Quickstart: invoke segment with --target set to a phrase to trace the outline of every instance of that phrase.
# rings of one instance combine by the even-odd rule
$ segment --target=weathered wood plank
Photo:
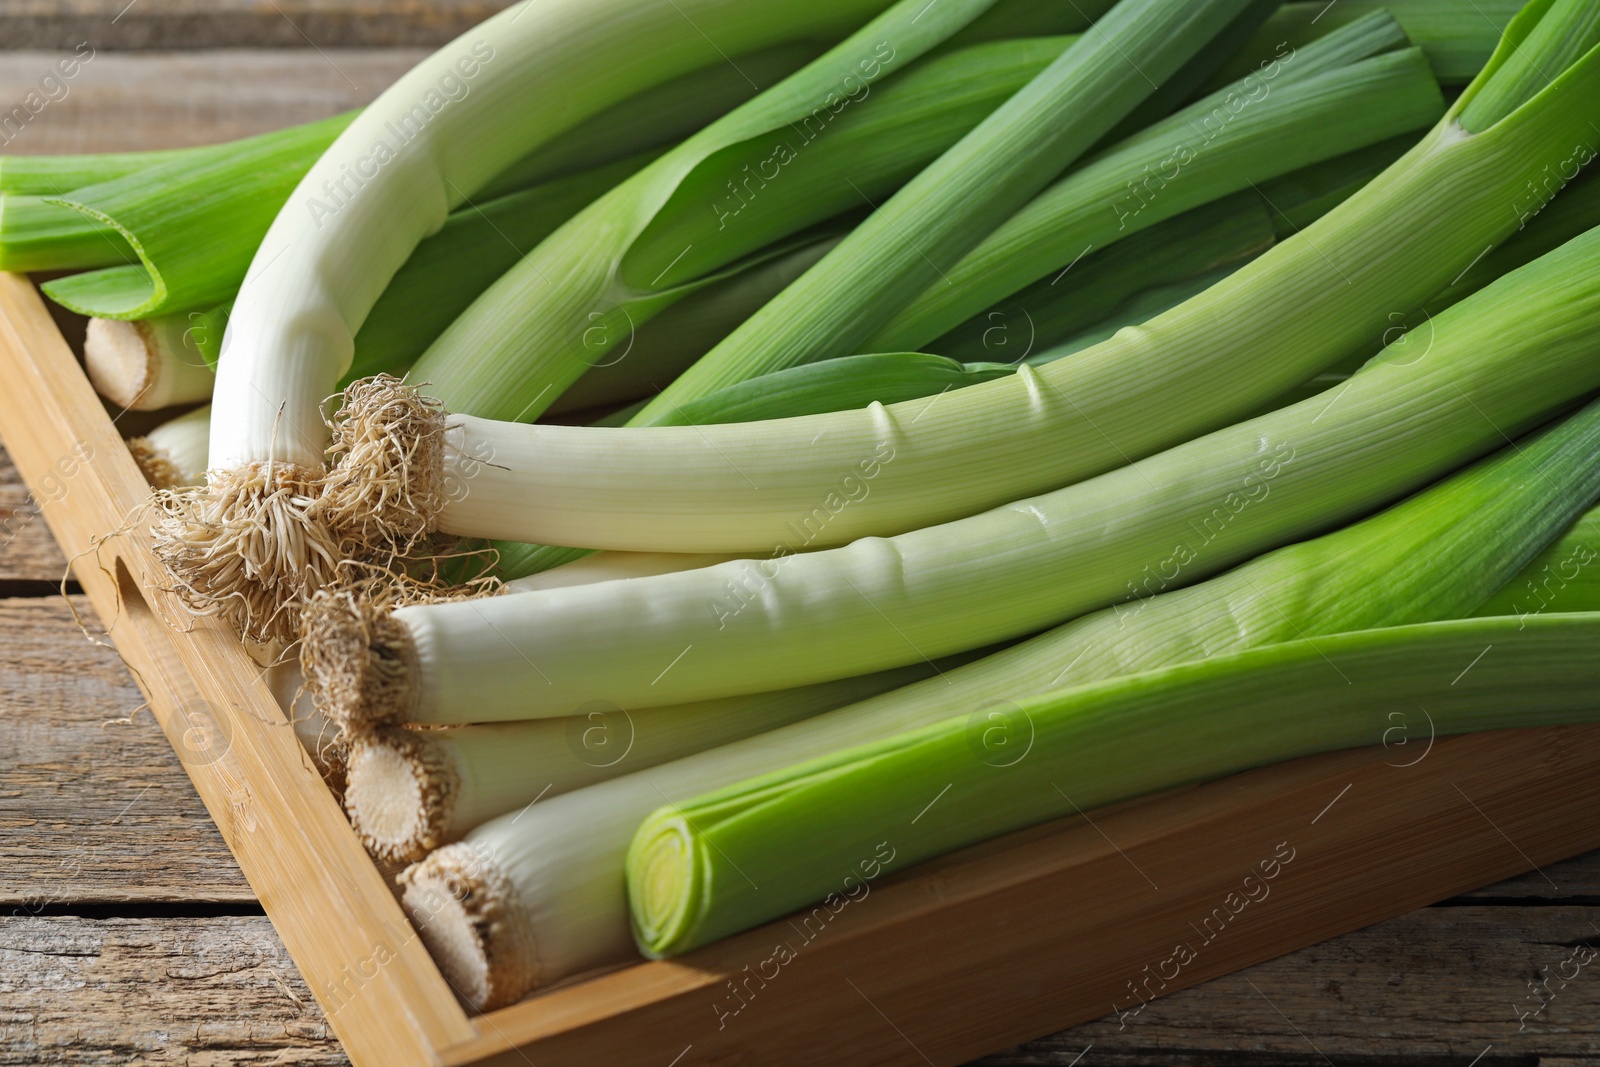
[[[52,539],[26,487],[8,457],[0,449],[0,590],[8,583],[43,583],[60,580],[65,571],[66,561]]]
[[[1137,1017],[1103,1020],[979,1061],[985,1067],[1070,1064],[1299,1063],[1467,1063],[1482,1052],[1481,1065],[1600,1062],[1600,961],[1577,963],[1600,945],[1600,908],[1428,908],[1151,1003]],[[301,980],[264,917],[93,920],[50,916],[0,918],[0,1067],[34,1062],[127,1063],[338,1064],[345,1062]],[[1527,983],[1547,975],[1550,990],[1534,1000]],[[1543,999],[1544,1011],[1520,1019]]]
[[[438,46],[508,5],[509,0],[178,0],[6,0],[0,3],[0,38],[9,48],[70,49],[85,41],[97,49],[174,49],[290,47]]]
[[[39,82],[69,53],[36,51],[0,52],[0,116],[12,115],[11,125],[0,138],[0,152],[36,154],[100,152],[187,146],[241,137],[320,118],[369,102],[426,53],[415,49],[319,49],[144,54],[95,53],[50,101],[39,96]],[[33,93],[35,114],[25,105]]]
[[[164,735],[147,711],[135,712],[143,700],[113,649],[92,645],[74,621],[68,604],[58,597],[0,600],[0,831],[5,860],[0,865],[0,904],[28,912],[93,901],[251,901],[255,900]],[[91,627],[99,625],[85,597],[71,599]]]
[[[1070,1064],[1092,1044],[1084,1064],[1157,1064],[1220,1062],[1218,1054],[1233,1053],[1225,1062],[1248,1062],[1245,1051],[1277,1063],[1359,1062],[1368,1056],[1412,1063],[1545,1064],[1560,1056],[1576,1064],[1600,1061],[1600,907],[1454,907],[1424,909],[1148,1003],[1136,1016],[1107,1018],[980,1061],[986,1067]],[[1548,987],[1535,996],[1529,984],[1548,979]]]
[[[1521,876],[1463,894],[1457,901],[1513,901],[1517,900],[1578,902],[1600,904],[1600,851],[1595,851],[1545,868],[1541,871],[1531,871]]]
[[[128,1064],[336,1065],[348,1062],[266,918],[261,916],[229,916],[178,920],[114,919],[96,921],[65,917],[0,917],[0,1066],[47,1063]]]

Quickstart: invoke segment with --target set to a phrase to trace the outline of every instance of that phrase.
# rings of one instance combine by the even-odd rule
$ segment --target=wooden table
[[[10,465],[0,453],[0,1065],[41,1063],[332,1064],[346,1061],[323,1018],[115,654],[94,637],[98,624],[83,599],[57,591],[66,567]],[[1323,1063],[1600,1064],[1600,957],[1600,905],[1600,854],[1594,852],[1156,1001],[1134,1016],[1104,1019],[987,1058],[984,1064],[1318,1064]],[[90,0],[67,4],[0,1],[0,106],[19,104],[60,51],[88,42],[97,50],[64,97],[45,106],[4,151],[58,152],[161,147],[224,139],[329,114],[371,98],[432,45],[501,5],[492,1],[426,0],[382,5],[341,0],[217,4],[186,0]]]

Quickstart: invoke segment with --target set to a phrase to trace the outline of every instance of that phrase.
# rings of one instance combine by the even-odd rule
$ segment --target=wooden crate
[[[459,1006],[233,634],[215,621],[190,619],[166,587],[139,518],[148,490],[56,323],[27,277],[0,274],[0,434],[218,826],[349,1054],[357,1065],[559,1065],[950,1064],[1115,1011],[1132,1026],[1140,1002],[1600,845],[1600,727],[1530,730],[1350,751],[1272,767],[1020,832],[888,878],[825,922],[781,921],[670,962],[643,963],[563,985],[508,1008],[474,1017]],[[794,954],[782,967],[772,962],[781,943]]]

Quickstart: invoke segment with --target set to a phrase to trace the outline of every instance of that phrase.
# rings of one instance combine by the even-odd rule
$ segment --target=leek
[[[455,416],[437,477],[465,487],[438,513],[438,529],[460,534],[624,550],[764,552],[793,538],[785,526],[819,506],[843,471],[877,453],[895,455],[874,478],[870,495],[831,518],[812,545],[837,544],[947,521],[1104,472],[1239,418],[1374,341],[1516,229],[1520,215],[1557,192],[1600,143],[1587,102],[1600,94],[1600,54],[1593,50],[1506,120],[1470,133],[1456,121],[1461,109],[1542,18],[1561,20],[1594,0],[1541,0],[1515,21],[1497,59],[1423,142],[1344,203],[1199,296],[1142,326],[1038,371],[890,407],[727,427],[614,429],[514,426]]]
[[[1005,347],[1025,324],[1024,356],[1080,323],[1094,322],[1030,362],[1058,358],[1110,336],[1121,326],[1138,324],[1210,286],[1223,273],[1191,274],[1222,262],[1236,267],[1279,237],[1295,232],[1347,198],[1410,147],[1410,138],[1400,138],[1351,153],[1267,183],[1259,194],[1238,194],[1180,215],[1089,257],[1072,272],[1074,283],[1059,294],[1023,293],[1027,306],[995,309],[940,340],[935,349],[965,346],[962,359],[986,355],[1019,358]],[[665,370],[654,381],[670,378],[727,333],[751,311],[719,294],[754,291],[759,270],[682,301],[643,328],[627,360],[593,369],[549,409],[551,414],[568,411],[567,401],[618,402],[643,390],[628,386],[644,368]],[[946,391],[979,380],[932,361],[897,377],[898,391],[876,395],[842,382],[837,390],[829,383],[864,365],[883,366],[883,357],[841,357],[816,365],[826,369],[813,373],[804,365],[726,389],[730,398],[765,393],[774,401],[744,410],[738,417],[770,419],[805,413],[784,403],[790,398],[807,401],[806,411],[844,410],[876,400],[885,403]],[[502,579],[513,579],[582,558],[585,550],[499,542],[495,571]],[[704,425],[735,420],[717,409],[720,402],[707,398],[686,404],[680,416],[666,421]],[[709,297],[739,313],[736,320],[726,320],[705,305]],[[625,425],[638,411],[629,410],[595,425]],[[1179,276],[1181,282],[1150,291],[1150,283],[1166,276]],[[791,394],[783,382],[806,382],[809,388]],[[819,258],[831,245],[806,249],[803,254]],[[1117,307],[1111,318],[1097,319],[1105,306]],[[670,365],[661,349],[670,346],[676,358]],[[1265,202],[1273,205],[1271,224],[1265,223]],[[1000,376],[989,369],[979,369],[979,377]]]
[[[70,208],[30,195],[6,194],[0,197],[0,269],[17,272],[84,269],[137,262],[137,257],[121,233]]]
[[[84,347],[84,366],[97,393],[121,409],[148,411],[209,400],[215,377],[195,340],[194,328],[198,314],[181,314],[134,322],[94,318],[89,321]]]
[[[598,553],[559,567],[506,582],[506,590],[514,592],[533,592],[541,590],[594,584],[604,581],[645,577],[681,571],[728,561],[731,557],[658,553]]]
[[[206,467],[207,446],[210,429],[210,406],[206,405],[167,421],[144,435],[130,438],[126,444],[151,487],[159,490],[203,484]]]
[[[1524,0],[1340,0],[1332,5],[1323,0],[1284,3],[1213,77],[1217,85],[1242,76],[1280,53],[1285,46],[1298,49],[1343,26],[1381,10],[1395,18],[1412,42],[1422,47],[1436,76],[1442,83],[1463,84],[1472,81],[1489,61],[1503,32],[1524,5]]]
[[[1297,641],[1035,698],[1004,710],[1026,755],[984,750],[988,724],[978,712],[767,775],[661,809],[642,824],[626,858],[628,887],[638,945],[651,957],[676,955],[860,885],[863,871],[894,870],[1020,828],[1167,788],[1310,754],[1379,743],[1422,708],[1437,735],[1600,721],[1599,614],[1576,614],[1520,622],[1507,618],[1440,622]]]
[[[1512,615],[1522,619],[1541,614],[1600,611],[1600,507],[1586,513],[1561,537],[1531,562],[1518,577],[1508,584],[1474,613],[1479,616]]]
[[[1600,412],[1592,408],[1585,415],[1497,455],[1364,522],[1315,540],[1279,550],[1189,590],[1149,594],[1132,607],[1116,606],[946,674],[773,733],[584,790],[482,827],[459,848],[445,849],[412,871],[408,902],[415,913],[430,914],[429,891],[463,859],[491,858],[474,888],[494,887],[489,900],[515,921],[521,911],[532,928],[513,939],[514,926],[500,926],[494,942],[433,926],[430,941],[443,967],[482,1004],[502,1004],[535,985],[627,957],[631,948],[620,872],[629,839],[647,814],[662,804],[991,705],[1205,657],[1345,630],[1423,622],[1469,612],[1554,536],[1600,485],[1593,462]],[[506,962],[499,974],[484,975],[483,953]]]
[[[228,151],[183,158],[47,200],[119,232],[138,257],[139,262],[60,278],[43,284],[44,293],[70,310],[96,317],[135,319],[210,307],[230,295],[237,287],[271,219],[321,151],[352,123],[353,115],[348,114],[227,145]]]
[[[583,207],[653,158],[653,153],[644,153],[453,211],[439,231],[421,242],[390,282],[359,331],[346,381],[408,366],[463,310],[524,254]],[[231,302],[207,314],[195,332],[201,352],[214,368],[220,358]]]
[[[376,721],[455,722],[568,714],[585,701],[602,698],[632,708],[765,690],[867,672],[1021,635],[1130,596],[1140,582],[1189,583],[1272,547],[1339,523],[1426,483],[1600,386],[1593,336],[1600,325],[1600,229],[1500,280],[1436,318],[1430,350],[1419,360],[1408,346],[1375,360],[1338,390],[1213,433],[1098,478],[951,523],[826,551],[795,554],[872,497],[901,458],[894,450],[865,454],[818,497],[815,511],[789,513],[793,527],[770,557],[639,580],[474,602],[412,606],[374,617],[337,610],[316,614],[306,636],[307,672],[330,715],[355,726]],[[1085,359],[1083,353],[1040,371],[1020,368],[1014,378],[1036,390],[1044,372]],[[956,391],[945,404],[995,384]],[[707,427],[643,432],[714,432]],[[765,494],[746,488],[754,508]]]
[[[934,673],[932,666],[919,665],[792,690],[635,712],[597,702],[574,717],[431,731],[388,729],[355,740],[351,747],[345,803],[355,828],[370,851],[386,861],[415,861],[490,819],[564,793],[783,726],[904,685]]]
[[[260,168],[263,160],[283,161],[284,152],[298,159],[302,171],[353,117],[354,113],[222,144],[149,152],[93,155],[0,157],[0,269],[19,271],[67,270],[139,263],[135,250],[118,227],[59,198],[83,195],[94,202],[107,201],[124,210],[141,197],[160,197],[164,206],[183,205],[184,210],[171,215],[139,216],[142,234],[166,229],[172,248],[183,242],[212,243],[236,221],[227,207],[215,201],[226,195],[227,203],[257,208],[263,196],[279,205],[288,193],[279,175]],[[190,216],[191,200],[210,206]],[[247,257],[254,248],[253,242],[239,253]],[[195,228],[173,234],[174,229],[192,224]]]
[[[918,353],[891,353],[837,358],[791,368],[734,385],[675,409],[663,424],[690,426],[763,420],[850,409],[928,396],[1010,375],[1016,368],[1004,363],[960,363],[940,356]]]

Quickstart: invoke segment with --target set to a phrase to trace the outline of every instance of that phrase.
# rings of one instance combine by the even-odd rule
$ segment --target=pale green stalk
[[[635,937],[649,957],[676,955],[823,899],[841,900],[877,876],[1007,832],[1167,788],[1214,779],[1262,765],[1333,750],[1474,731],[1600,722],[1599,614],[1577,614],[1519,622],[1505,618],[1440,622],[1296,641],[1035,698],[1008,709],[1012,728],[1003,746],[984,747],[996,735],[981,711],[743,783],[656,811],[639,829],[626,861]]]
[[[1331,5],[1325,0],[1304,0],[1283,4],[1242,47],[1237,55],[1212,78],[1215,86],[1243,75],[1276,56],[1284,46],[1299,48],[1339,28],[1376,11],[1385,11],[1396,19],[1412,42],[1423,48],[1436,75],[1443,84],[1465,84],[1477,76],[1493,54],[1503,31],[1524,6],[1524,0],[1339,0]]]
[[[644,411],[646,420],[716,389],[789,366],[855,352],[912,351],[1016,288],[980,301],[936,330],[907,344],[882,343],[882,326],[930,285],[950,286],[949,271],[1028,203],[1245,8],[1243,4],[1169,4],[1161,0],[1123,0],[1044,73],[876,211],[833,252],[676,381]],[[1324,157],[1432,120],[1419,114],[1437,105],[1418,103],[1396,128],[1380,128],[1384,109],[1375,107],[1356,143],[1324,150]],[[1150,158],[1117,155],[1117,186],[1137,174],[1142,163],[1158,164],[1172,146],[1162,143]],[[1276,145],[1272,153],[1280,173],[1322,157],[1296,158],[1291,147],[1301,136]],[[1202,180],[1191,186],[1206,193],[1171,213],[1233,191]],[[1332,122],[1322,133],[1330,147],[1352,132]]]
[[[391,862],[414,861],[496,817],[563,794],[800,721],[932,675],[936,667],[920,664],[871,675],[782,691],[634,712],[598,703],[569,718],[471,726],[441,731],[381,730],[356,740],[351,747],[345,804],[354,827],[371,853]]]

